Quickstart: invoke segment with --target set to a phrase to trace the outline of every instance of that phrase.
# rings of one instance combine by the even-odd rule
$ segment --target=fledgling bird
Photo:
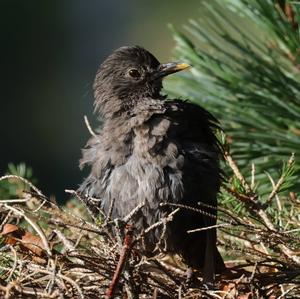
[[[82,195],[99,199],[98,203],[89,203],[90,206],[96,205],[106,215],[110,214],[112,219],[125,217],[140,204],[145,204],[132,219],[135,231],[139,233],[164,217],[181,205],[198,208],[216,216],[216,210],[199,206],[200,202],[217,208],[217,196],[221,182],[221,171],[219,165],[219,159],[222,150],[215,135],[215,131],[218,127],[218,122],[209,112],[195,104],[180,100],[169,100],[161,93],[163,77],[185,69],[190,66],[184,63],[171,63],[161,64],[149,51],[137,46],[132,47],[122,47],[113,52],[101,65],[95,79],[94,85],[95,109],[100,115],[103,121],[100,133],[92,137],[83,151],[83,157],[80,163],[81,167],[85,165],[91,166],[91,172],[79,188]],[[192,233],[186,231],[213,225],[217,220],[181,206],[171,222],[150,231],[145,240],[145,252],[154,253],[157,247],[166,252],[179,254],[189,266],[203,271],[204,281],[213,281],[215,273],[224,270],[224,264],[216,245],[216,229],[210,229]]]

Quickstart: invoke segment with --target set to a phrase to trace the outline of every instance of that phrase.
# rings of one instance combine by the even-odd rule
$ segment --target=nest
[[[127,225],[130,215],[126,219],[110,222],[93,219],[74,191],[67,190],[75,196],[64,207],[60,207],[24,178],[10,175],[1,177],[0,180],[8,180],[12,183],[21,180],[27,186],[20,194],[20,199],[8,199],[0,201],[0,227],[1,231],[0,266],[0,298],[15,298],[234,298],[300,298],[300,279],[299,224],[300,201],[293,195],[283,203],[288,205],[291,214],[280,216],[285,228],[274,224],[274,219],[257,200],[257,196],[247,184],[243,177],[239,178],[245,188],[245,193],[238,192],[228,185],[224,187],[223,194],[243,203],[243,209],[235,213],[230,207],[230,201],[223,200],[219,209],[218,236],[219,248],[225,258],[228,271],[216,277],[215,285],[208,288],[202,282],[201,272],[195,272],[191,281],[187,281],[186,267],[179,257],[162,254],[149,258],[139,250],[138,243],[154,227],[173,220],[171,215],[145,230],[143,234],[136,235],[133,227]],[[269,199],[278,196],[275,183]],[[114,227],[115,233],[111,234],[108,226]],[[237,178],[241,174],[235,169]]]

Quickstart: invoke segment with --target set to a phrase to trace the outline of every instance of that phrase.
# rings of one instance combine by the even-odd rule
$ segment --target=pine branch
[[[269,194],[268,175],[263,173],[267,171],[276,182],[280,176],[277,171],[283,160],[287,160],[291,154],[295,154],[296,160],[293,175],[289,175],[285,181],[287,185],[293,180],[296,192],[300,190],[300,182],[296,182],[295,177],[300,175],[300,166],[296,159],[300,154],[300,127],[299,123],[300,115],[300,39],[297,25],[300,19],[300,6],[290,1],[252,0],[213,0],[208,2],[204,2],[198,20],[191,20],[184,28],[184,33],[172,28],[176,44],[174,51],[176,59],[190,63],[193,67],[190,72],[186,72],[170,78],[166,86],[168,92],[177,97],[190,100],[203,106],[213,113],[220,121],[231,144],[231,152],[234,156],[238,165],[247,178],[251,177],[251,170],[249,166],[254,163],[257,171],[260,175],[258,187],[263,194]]]

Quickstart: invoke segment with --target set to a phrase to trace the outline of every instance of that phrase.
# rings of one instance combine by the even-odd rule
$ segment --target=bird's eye
[[[141,76],[139,71],[136,69],[130,69],[128,73],[131,77],[136,79],[140,77]]]

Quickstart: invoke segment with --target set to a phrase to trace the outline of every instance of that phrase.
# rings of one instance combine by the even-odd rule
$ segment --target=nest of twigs
[[[85,206],[76,199],[76,192],[70,191],[75,197],[62,208],[42,194],[40,190],[24,179],[16,176],[2,176],[0,180],[23,181],[28,186],[18,199],[1,199],[0,204],[0,226],[1,232],[0,247],[0,298],[241,298],[300,298],[300,274],[299,225],[300,203],[295,194],[281,198],[278,195],[280,185],[275,183],[265,203],[269,206],[264,206],[257,195],[242,176],[230,156],[226,156],[237,179],[243,188],[243,192],[239,191],[231,184],[225,185],[220,200],[218,230],[219,248],[227,260],[228,271],[216,277],[215,289],[208,289],[202,283],[201,273],[194,273],[193,281],[187,283],[184,265],[177,256],[158,255],[149,259],[135,246],[140,236],[136,236],[134,231],[124,220],[108,223],[99,223],[88,214]],[[276,206],[280,203],[281,211],[280,218],[269,209],[274,198]],[[112,236],[107,229],[108,225],[114,226],[116,233]],[[235,211],[238,202],[242,207]],[[171,221],[171,216],[161,222]]]

